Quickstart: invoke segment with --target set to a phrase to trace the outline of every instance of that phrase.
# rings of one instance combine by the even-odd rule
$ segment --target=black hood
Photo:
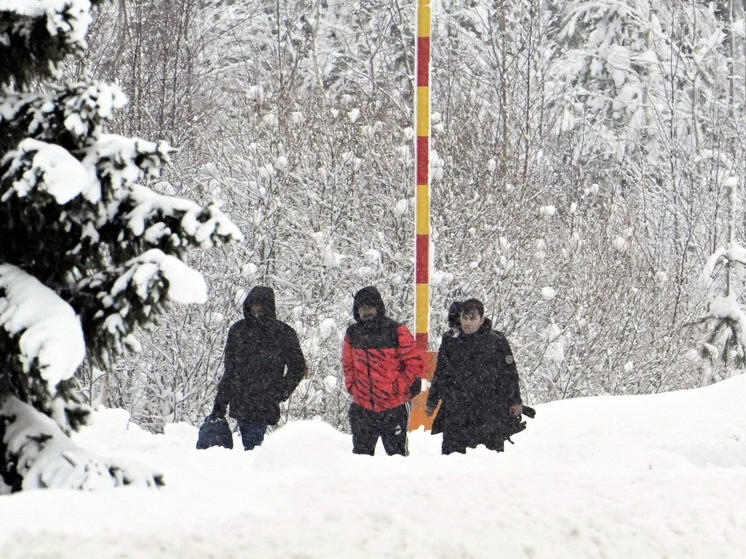
[[[250,305],[256,303],[261,304],[270,318],[275,319],[276,317],[275,298],[272,288],[264,286],[254,286],[246,298],[243,305],[243,312],[246,319],[252,318],[250,311]]]
[[[377,316],[381,318],[385,316],[386,312],[385,306],[382,298],[376,287],[372,286],[368,286],[361,289],[354,295],[353,312],[353,316],[356,321],[360,323],[360,318],[358,312],[361,305],[377,307]]]

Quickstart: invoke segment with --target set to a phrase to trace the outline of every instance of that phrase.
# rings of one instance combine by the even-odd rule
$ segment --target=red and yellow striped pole
[[[415,150],[416,154],[416,197],[415,285],[415,343],[426,354],[425,371],[426,378],[431,379],[435,368],[437,353],[428,351],[430,302],[429,298],[430,228],[429,142],[430,130],[430,93],[429,82],[431,19],[431,0],[418,0],[417,15],[416,69],[415,118],[416,140]],[[415,397],[412,402],[409,430],[414,430],[422,426],[427,430],[431,429],[433,418],[425,415],[425,407],[428,394],[426,390]]]
[[[416,217],[415,308],[416,344],[423,352],[428,350],[429,318],[429,289],[430,197],[429,174],[430,99],[429,77],[430,55],[431,11],[430,0],[418,0],[417,15],[416,74],[415,113],[416,145]]]

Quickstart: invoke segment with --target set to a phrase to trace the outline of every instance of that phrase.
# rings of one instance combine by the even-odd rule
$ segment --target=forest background
[[[432,228],[431,339],[437,345],[451,300],[475,296],[485,301],[486,314],[510,339],[519,368],[525,402],[531,403],[598,394],[640,394],[699,386],[723,379],[744,366],[746,321],[743,311],[743,189],[746,182],[746,24],[742,2],[686,0],[436,0],[432,2],[431,131]],[[142,350],[120,360],[110,372],[83,366],[77,378],[85,402],[126,409],[137,424],[156,432],[170,422],[199,423],[212,406],[228,326],[239,317],[243,297],[254,284],[271,285],[276,291],[279,317],[297,329],[310,371],[284,408],[284,420],[318,417],[345,430],[348,399],[340,367],[341,339],[351,319],[352,293],[366,284],[380,287],[390,315],[412,326],[414,258],[413,90],[416,1],[410,0],[120,0],[95,11],[85,56],[69,63],[66,73],[117,82],[130,100],[115,116],[115,134],[166,139],[181,151],[154,190],[205,202],[217,199],[247,240],[192,256],[189,264],[204,273],[211,292],[207,304],[173,308],[153,331],[140,335]]]

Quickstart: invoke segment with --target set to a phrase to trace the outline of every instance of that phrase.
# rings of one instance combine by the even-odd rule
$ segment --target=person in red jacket
[[[353,313],[355,323],[349,326],[345,336],[342,357],[346,388],[353,398],[349,411],[349,416],[353,439],[353,453],[373,455],[379,436],[388,455],[408,455],[407,436],[410,412],[410,399],[417,393],[423,374],[423,352],[416,347],[414,339],[407,327],[386,316],[386,309],[379,291],[372,285],[358,291],[354,296]]]

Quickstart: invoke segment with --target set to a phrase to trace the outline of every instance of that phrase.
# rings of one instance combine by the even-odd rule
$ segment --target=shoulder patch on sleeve
[[[512,355],[508,354],[505,358],[505,362],[508,364],[512,364],[514,363],[514,359]]]

